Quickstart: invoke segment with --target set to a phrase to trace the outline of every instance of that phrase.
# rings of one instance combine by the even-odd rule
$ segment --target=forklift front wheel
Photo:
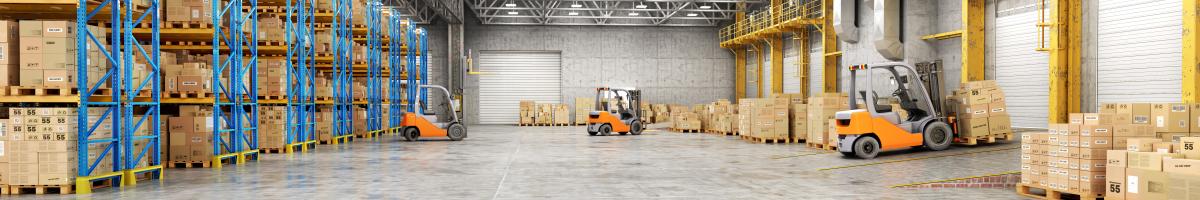
[[[600,135],[607,136],[611,135],[612,131],[612,129],[611,125],[607,124],[602,124],[598,129]]]
[[[860,137],[853,143],[853,151],[855,156],[864,159],[870,159],[876,157],[880,151],[880,144],[878,140],[874,137],[868,136]]]
[[[447,135],[451,141],[460,141],[467,137],[467,131],[464,125],[457,123],[455,123],[448,126],[447,131]]]
[[[950,146],[953,139],[952,133],[949,127],[946,123],[942,122],[933,122],[926,126],[923,132],[924,134],[924,146],[928,149],[935,151],[945,150]]]
[[[643,128],[641,123],[640,120],[634,120],[634,121],[630,126],[631,128],[630,133],[634,135],[641,135]]]

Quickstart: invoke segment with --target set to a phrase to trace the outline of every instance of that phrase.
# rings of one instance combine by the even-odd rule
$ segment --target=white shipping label
[[[49,77],[45,80],[51,82],[61,82],[65,80],[65,78],[63,77]]]
[[[199,83],[195,82],[181,82],[181,85],[196,85]]]
[[[5,60],[5,55],[8,53],[5,53],[5,50],[3,46],[0,46],[0,60]]]
[[[205,120],[205,124],[206,128],[211,130],[213,127],[213,121],[211,120]]]
[[[190,10],[192,11],[191,16],[193,18],[197,18],[201,17],[199,10]]]
[[[1106,140],[1097,140],[1096,139],[1095,144],[1108,144],[1108,141]]]
[[[1133,194],[1138,194],[1139,192],[1138,187],[1138,183],[1139,177],[1137,176],[1128,176],[1126,186],[1128,193]]]
[[[1156,127],[1165,127],[1165,121],[1164,116],[1157,116],[1156,119]]]
[[[1098,116],[1088,116],[1084,118],[1086,119],[1084,120],[1098,120]]]
[[[4,151],[5,147],[5,143],[4,141],[0,141],[0,156],[4,156],[5,155]]]
[[[48,28],[47,27],[46,32],[56,33],[60,32],[64,32],[64,29],[62,28]]]

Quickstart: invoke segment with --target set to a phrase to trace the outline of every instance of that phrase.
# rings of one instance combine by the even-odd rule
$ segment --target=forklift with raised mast
[[[595,106],[596,110],[589,113],[589,117],[587,121],[587,131],[590,136],[594,136],[601,135],[606,136],[610,135],[614,132],[624,135],[629,134],[636,135],[640,135],[645,128],[640,116],[642,111],[640,96],[640,90],[629,88],[631,89],[601,87],[596,89]],[[612,101],[605,101],[607,99]]]
[[[931,75],[925,70],[920,72],[906,63],[891,62],[878,64],[850,66],[850,110],[835,113],[839,152],[846,156],[867,159],[876,157],[880,152],[915,147],[922,147],[935,151],[945,150],[950,146],[956,133],[950,125],[955,123],[946,114],[941,101],[934,101],[940,98],[940,81],[936,73]],[[883,91],[891,94],[881,99],[896,99],[900,109],[907,111],[908,116],[902,119],[898,112],[889,104],[880,104],[881,97],[877,91]],[[866,87],[859,90],[857,83],[859,75],[865,76]],[[861,100],[866,108],[858,108],[856,100]]]

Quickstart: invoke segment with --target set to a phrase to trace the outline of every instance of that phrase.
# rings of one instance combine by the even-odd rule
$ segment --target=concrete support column
[[[1049,73],[1050,85],[1048,121],[1052,123],[1067,123],[1068,113],[1075,113],[1080,111],[1081,85],[1081,42],[1082,36],[1081,23],[1082,15],[1081,2],[1076,0],[1056,0],[1050,20],[1050,44],[1048,48],[1050,52]]]

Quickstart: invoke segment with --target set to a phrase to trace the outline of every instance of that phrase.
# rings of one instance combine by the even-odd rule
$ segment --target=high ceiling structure
[[[464,0],[481,23],[495,25],[600,25],[623,26],[715,26],[726,20],[733,20],[739,2],[750,4],[762,3],[762,0],[603,0],[582,0],[578,1],[566,0]]]

